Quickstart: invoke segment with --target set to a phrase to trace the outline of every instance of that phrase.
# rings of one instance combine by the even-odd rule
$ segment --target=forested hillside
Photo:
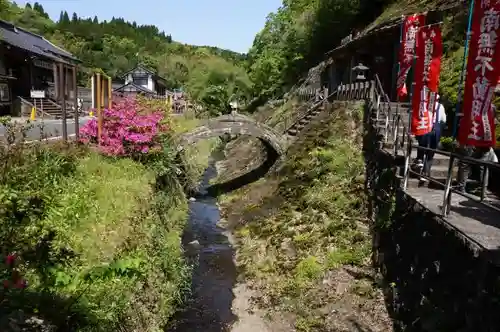
[[[380,24],[405,15],[423,11],[444,9],[456,5],[459,9],[444,14],[443,31],[445,50],[441,81],[441,87],[444,97],[450,101],[450,106],[456,102],[456,92],[463,50],[467,13],[467,6],[464,1],[442,0],[284,0],[281,8],[268,16],[265,26],[256,37],[248,55],[249,72],[255,88],[254,93],[269,97],[278,96],[296,83],[297,79],[305,74],[307,70],[325,59],[325,53],[339,45],[342,38],[346,37],[352,30],[362,30],[368,26]]]
[[[341,39],[348,35],[352,29],[365,26],[370,22],[383,10],[383,6],[390,1],[384,0],[284,0],[282,5],[276,12],[269,15],[264,28],[256,37],[249,53],[249,64],[250,74],[255,86],[256,93],[271,96],[281,93],[294,84],[296,79],[302,75],[311,67],[315,65],[324,58],[324,54],[338,45]]]
[[[116,76],[130,69],[140,62],[155,70],[167,80],[169,88],[183,88],[190,93],[192,98],[205,104],[215,112],[223,111],[223,106],[233,93],[244,99],[249,97],[251,83],[244,69],[245,55],[215,47],[186,45],[175,41],[174,37],[152,25],[139,25],[135,22],[128,22],[121,18],[114,18],[109,21],[102,21],[96,16],[92,18],[82,18],[76,13],[61,12],[58,22],[53,22],[39,3],[21,7],[7,0],[0,0],[0,19],[6,20],[41,35],[71,52],[82,61],[84,67],[79,78],[81,84],[88,83],[88,74],[93,70],[100,68],[109,75]]]

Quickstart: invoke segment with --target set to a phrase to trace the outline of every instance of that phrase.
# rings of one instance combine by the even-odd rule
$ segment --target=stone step
[[[435,160],[431,169],[431,178],[440,181],[443,185],[448,173],[448,165],[436,165],[436,160]],[[412,171],[410,175],[409,179],[420,179],[420,174],[416,173],[414,168],[411,168]],[[397,174],[402,177],[404,174],[404,163],[398,167]],[[459,168],[455,167],[452,172],[453,179],[457,179],[458,170]],[[439,185],[435,184],[434,183],[434,187]]]
[[[384,133],[386,129],[386,127],[385,123],[380,123],[376,125],[377,130],[382,131],[380,132]],[[402,132],[406,128],[402,125],[400,125],[396,128],[399,128],[399,131]],[[387,128],[387,129],[391,130],[391,127]]]
[[[299,124],[307,125],[305,124],[309,123],[309,119],[303,118],[300,120],[299,119]]]
[[[410,188],[423,188],[423,187],[431,189],[444,190],[446,181],[446,177],[436,178],[432,179],[436,181],[431,181],[425,180],[423,181],[417,177],[410,177],[409,179],[408,177],[407,187]],[[459,184],[456,179],[453,179],[451,185],[455,187]],[[402,176],[398,176],[398,180],[402,183],[403,183],[403,178]],[[472,186],[467,185],[468,188]]]
[[[427,187],[433,189],[439,189],[444,190],[445,185],[446,181],[446,177],[436,178],[435,176],[433,179],[440,183],[436,183],[432,181],[422,181],[417,177],[410,177],[408,180],[407,186],[410,188]],[[451,185],[457,185],[456,181]],[[400,180],[403,181],[403,179],[400,175]]]
[[[440,160],[444,160],[448,161],[449,159],[450,158],[446,155],[435,153],[434,158],[435,160],[439,159]],[[415,143],[412,147],[412,148],[410,156],[412,158],[416,158],[418,150],[417,152],[418,145],[416,144]],[[387,148],[386,144],[384,144],[384,148],[387,152],[392,153],[394,152],[394,150],[390,148]],[[398,156],[403,154],[403,151],[398,151]]]
[[[298,134],[298,130],[296,129],[291,129],[287,131],[287,134],[291,136],[296,136]]]
[[[392,108],[394,107],[395,109],[398,105],[399,107],[400,108],[408,108],[408,110],[411,106],[411,103],[409,102],[381,102],[382,105],[388,105],[388,103],[391,107]]]
[[[373,122],[378,123],[384,123],[386,122],[386,118],[382,116],[383,117],[379,116],[379,117],[377,120],[376,117],[374,117],[375,121]],[[401,121],[398,122],[408,125],[409,121],[408,123],[409,117],[407,116],[401,116]],[[395,121],[391,116],[388,121],[389,123],[393,123]]]
[[[384,101],[380,102],[382,103],[386,103],[385,104],[389,103],[395,105],[397,104],[410,106],[411,105],[411,101],[396,101],[392,100],[388,102]]]
[[[393,150],[396,143],[390,140],[388,142],[384,142],[384,147],[390,150]],[[412,138],[411,143],[412,141],[412,145],[414,148],[418,146],[418,143],[415,138]],[[402,136],[399,136],[400,140],[400,144],[402,142],[403,138]],[[405,145],[409,143],[407,142],[405,142]]]

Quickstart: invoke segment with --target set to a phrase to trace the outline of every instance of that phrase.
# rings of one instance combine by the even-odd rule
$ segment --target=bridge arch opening
[[[255,137],[263,143],[266,148],[274,150],[278,156],[283,155],[286,149],[286,142],[279,133],[278,133],[272,128],[264,124],[256,122],[254,119],[239,114],[237,115],[224,115],[210,120],[203,125],[190,132],[183,135],[181,139],[181,145],[184,147],[193,144],[201,140],[217,137],[223,137],[226,135],[243,135]]]
[[[227,135],[249,136],[258,139],[261,143],[265,151],[266,159],[260,166],[232,179],[222,183],[215,184],[206,189],[207,194],[212,197],[218,196],[220,194],[234,190],[259,179],[269,172],[282,159],[286,149],[286,140],[272,128],[264,124],[256,122],[254,119],[240,115],[226,115],[208,121],[203,125],[190,132],[183,135],[181,139],[181,146],[183,151],[187,146],[191,146],[202,140],[217,137],[223,137]],[[245,168],[243,164],[241,168]]]

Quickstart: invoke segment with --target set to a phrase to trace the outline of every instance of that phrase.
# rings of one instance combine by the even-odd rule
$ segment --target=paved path
[[[58,119],[56,120],[52,120],[36,121],[32,123],[34,127],[27,132],[26,141],[39,140],[42,136],[48,138],[53,137],[57,137],[62,136],[62,120]],[[75,119],[67,119],[67,128],[68,136],[75,134]],[[88,121],[92,117],[80,117],[79,120],[80,127]],[[0,140],[5,136],[5,127],[0,126]],[[18,119],[13,119],[13,121],[24,123],[26,123],[26,120]]]
[[[500,266],[500,212],[494,209],[488,207],[476,201],[462,196],[456,193],[452,193],[451,198],[451,207],[449,215],[442,218],[446,226],[465,239],[488,258],[492,262]],[[443,183],[443,186],[428,184],[422,185],[419,180],[414,176],[409,179],[408,186],[406,193],[425,207],[437,215],[441,215],[441,211],[444,197],[444,183],[448,173],[449,157],[444,155],[436,154],[431,172],[431,177]],[[500,197],[488,191],[484,201],[500,210]],[[393,144],[384,144],[384,152],[393,156],[394,152]],[[400,167],[404,167],[404,158],[401,157],[395,160],[396,165]],[[456,179],[459,165],[455,164],[453,168],[454,179]],[[416,158],[416,149],[412,149],[412,159]],[[400,150],[397,155],[401,156],[404,152]],[[479,200],[478,196],[475,200]]]

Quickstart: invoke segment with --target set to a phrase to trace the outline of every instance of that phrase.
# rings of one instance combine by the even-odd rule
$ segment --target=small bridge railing
[[[310,77],[299,82],[280,98],[283,104],[290,100],[295,100],[302,103],[291,115],[284,114],[277,118],[274,125],[279,127],[275,128],[285,133],[293,127],[295,123],[302,118],[314,108],[318,105],[321,105],[324,99],[325,94],[324,89],[315,88],[309,85],[311,79]]]
[[[331,98],[338,92],[336,91],[330,94],[328,92],[328,88],[322,89],[315,89],[315,95],[302,105],[294,112],[292,116],[288,117],[283,120],[283,132],[285,133],[291,129],[295,124],[307,116],[311,112],[321,107]]]
[[[500,205],[496,205],[487,200],[486,194],[487,190],[486,186],[490,171],[494,170],[500,172],[500,164],[481,160],[465,156],[456,150],[448,151],[426,147],[420,147],[413,144],[414,138],[409,129],[409,119],[405,123],[402,112],[406,113],[411,120],[411,110],[401,110],[399,104],[393,105],[388,96],[384,91],[377,75],[374,80],[361,85],[356,83],[338,86],[338,100],[354,100],[365,99],[373,113],[378,128],[384,128],[383,137],[384,143],[392,143],[395,157],[402,150],[405,161],[404,165],[402,186],[405,191],[408,186],[408,182],[411,175],[423,178],[443,189],[442,202],[440,210],[442,216],[446,216],[450,213],[452,205],[452,195],[456,194],[478,203],[487,208],[500,212]],[[412,152],[419,149],[433,152],[437,155],[449,157],[447,174],[445,179],[433,177],[411,169],[410,162]],[[471,168],[470,166],[481,167],[484,171],[480,180],[480,195],[473,195],[461,190],[453,178],[458,168],[463,167]]]

